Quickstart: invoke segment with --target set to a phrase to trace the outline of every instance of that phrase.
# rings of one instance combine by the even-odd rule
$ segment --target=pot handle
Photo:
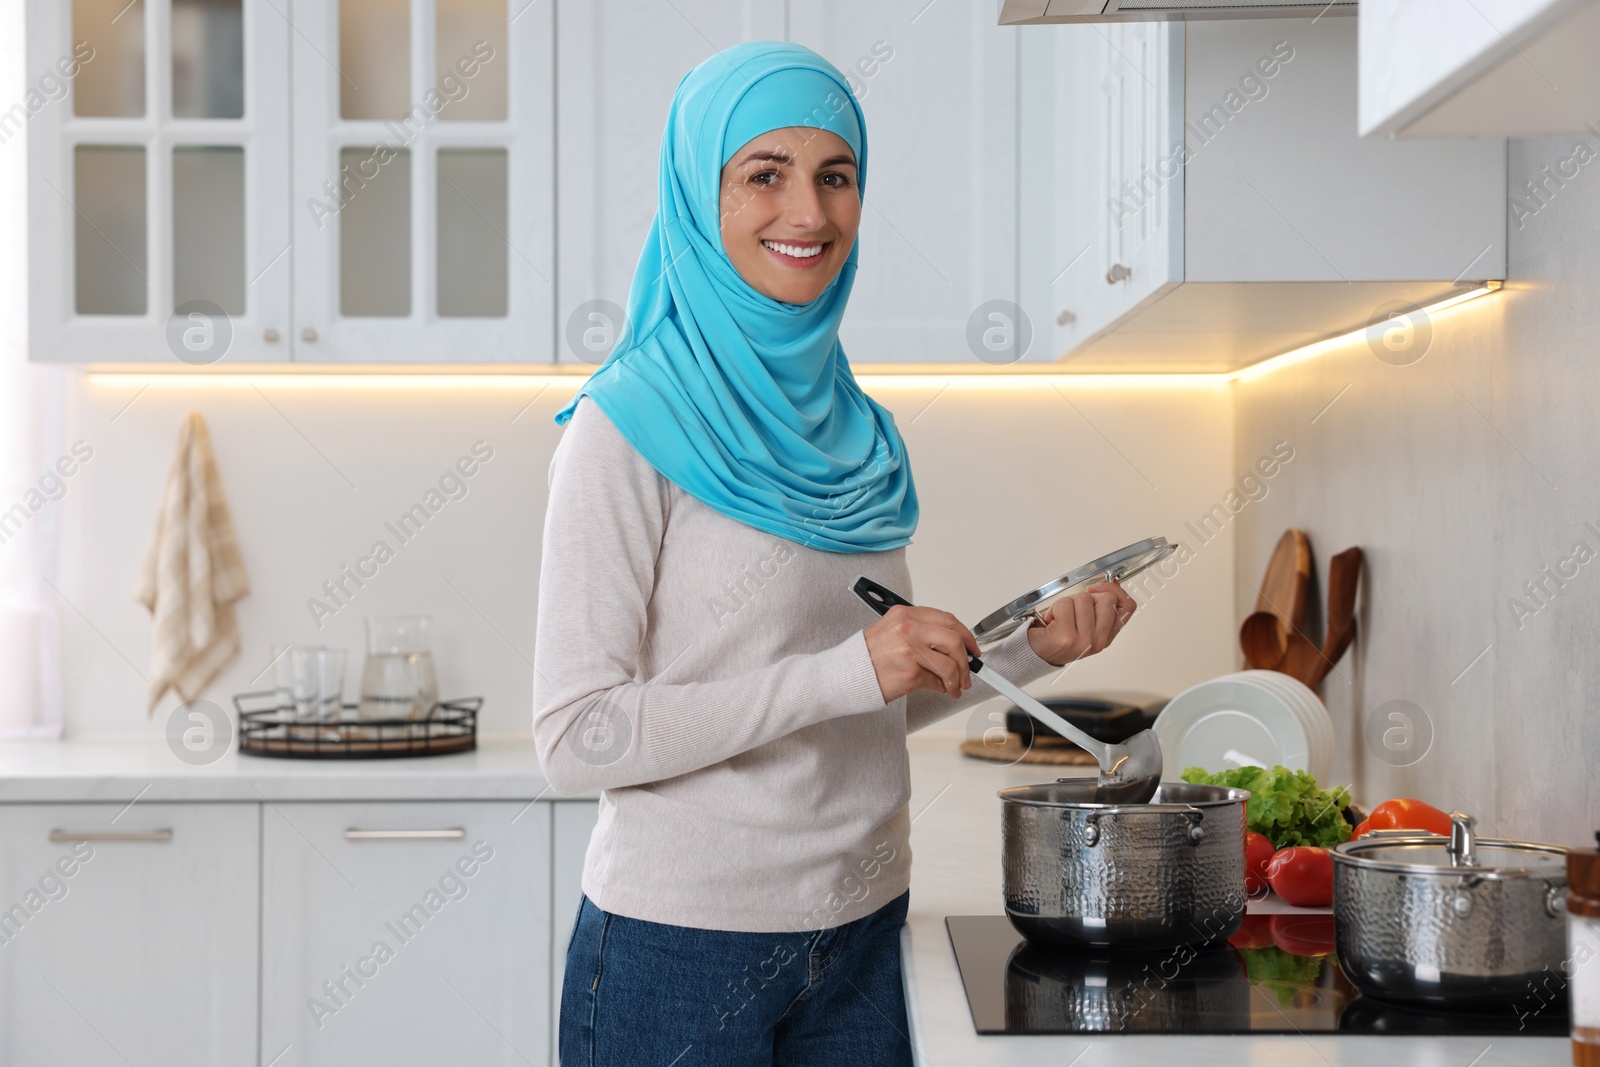
[[[1100,820],[1107,817],[1148,814],[1182,814],[1189,822],[1187,833],[1190,843],[1197,846],[1203,841],[1205,834],[1203,826],[1204,814],[1200,809],[1185,804],[1147,804],[1134,807],[1092,810],[1085,817],[1085,843],[1090,846],[1097,844],[1101,833],[1099,825]]]

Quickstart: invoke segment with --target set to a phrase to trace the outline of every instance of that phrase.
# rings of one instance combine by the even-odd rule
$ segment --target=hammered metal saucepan
[[[1452,812],[1453,833],[1449,838],[1420,831],[1379,832],[1334,848],[1334,903],[1338,959],[1346,975],[1367,995],[1415,1004],[1454,1009],[1511,1007],[1562,971],[1566,947],[1565,895],[1566,891],[1565,849],[1543,844],[1476,838],[1471,816]]]
[[[1246,790],[1163,781],[1149,804],[1095,804],[1095,780],[1080,778],[1002,790],[1003,886],[1006,910],[1014,927],[1029,940],[1046,943],[1148,950],[1221,942],[1238,929],[1246,908],[1244,848]]]

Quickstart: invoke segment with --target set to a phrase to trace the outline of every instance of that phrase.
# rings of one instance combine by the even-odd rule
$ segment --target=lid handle
[[[1473,828],[1475,821],[1473,816],[1454,810],[1450,815],[1452,825],[1447,850],[1453,866],[1477,867],[1479,862],[1476,853],[1476,840]]]

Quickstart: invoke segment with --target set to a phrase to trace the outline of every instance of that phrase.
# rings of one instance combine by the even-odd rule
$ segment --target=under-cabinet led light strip
[[[199,373],[169,371],[162,365],[99,365],[90,365],[86,376],[90,381],[126,384],[135,379],[170,387],[251,389],[265,382],[276,388],[288,387],[321,390],[377,389],[446,390],[477,390],[546,388],[564,383],[577,387],[595,368],[589,367],[521,373],[444,366],[409,368],[390,367],[282,370],[279,363]],[[964,390],[997,391],[1044,388],[1121,389],[1219,388],[1237,381],[1253,380],[1329,352],[1362,337],[1370,327],[1363,326],[1233,371],[1189,373],[1072,373],[1027,369],[988,372],[954,364],[948,369],[923,365],[907,371],[880,369],[886,365],[862,364],[856,371],[857,381],[875,388],[940,388],[958,385]],[[1502,281],[1491,280],[1422,307],[1420,313],[1427,316],[1501,289]]]

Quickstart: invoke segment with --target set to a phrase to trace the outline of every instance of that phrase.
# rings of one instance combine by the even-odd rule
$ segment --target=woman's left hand
[[[1137,603],[1118,583],[1100,582],[1085,591],[1055,601],[1045,613],[1046,625],[1030,627],[1027,638],[1040,659],[1061,667],[1107,648],[1135,613]]]

